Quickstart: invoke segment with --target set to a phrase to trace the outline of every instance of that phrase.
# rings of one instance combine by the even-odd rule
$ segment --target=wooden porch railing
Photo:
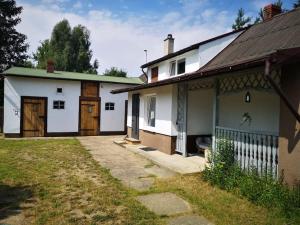
[[[278,174],[278,135],[273,133],[257,132],[252,132],[235,129],[226,128],[217,126],[215,131],[216,139],[215,147],[217,150],[220,140],[225,140],[230,142],[232,147],[234,150],[235,159],[240,167],[244,170],[248,170],[252,168],[256,168],[259,175],[264,175],[268,174],[274,176],[272,177],[277,178]]]

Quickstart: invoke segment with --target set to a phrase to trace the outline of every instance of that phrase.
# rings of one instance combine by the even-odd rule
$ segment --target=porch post
[[[216,149],[216,126],[218,126],[219,122],[219,88],[219,83],[218,79],[215,79],[214,91],[213,100],[213,123],[212,140],[212,151],[215,151]]]

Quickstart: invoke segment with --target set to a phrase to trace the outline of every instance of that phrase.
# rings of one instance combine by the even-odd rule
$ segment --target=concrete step
[[[127,144],[131,144],[136,145],[141,143],[141,141],[133,138],[127,138],[129,137],[125,138],[125,140]]]

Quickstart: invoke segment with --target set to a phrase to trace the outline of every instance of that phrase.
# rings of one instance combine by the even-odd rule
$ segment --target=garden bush
[[[234,153],[232,143],[225,140],[221,140],[217,142],[218,149],[217,153],[212,153],[212,163],[210,167],[206,167],[203,173],[203,178],[210,183],[219,187],[222,189],[233,192],[245,197],[249,200],[257,204],[270,208],[274,207],[278,208],[283,212],[285,216],[290,217],[295,213],[300,213],[300,186],[296,185],[292,191],[287,186],[283,184],[282,179],[276,180],[270,175],[263,176],[259,176],[256,169],[253,168],[248,171],[243,171],[234,161]]]

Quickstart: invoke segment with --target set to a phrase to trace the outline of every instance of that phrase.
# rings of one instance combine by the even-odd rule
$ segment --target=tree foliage
[[[235,30],[241,29],[242,28],[246,26],[251,20],[251,18],[249,17],[245,17],[245,13],[243,8],[240,8],[238,11],[237,16],[233,25],[232,24],[232,29]]]
[[[55,64],[55,69],[58,70],[76,72],[81,72],[97,74],[98,62],[96,59],[91,65],[92,52],[90,49],[91,42],[90,41],[90,34],[89,30],[85,27],[81,25],[77,25],[72,29],[68,21],[65,19],[55,25],[52,32],[51,39],[47,39],[43,41],[34,54],[34,58],[37,62],[37,67],[40,68],[45,69],[47,64],[47,60],[52,59]]]
[[[28,46],[26,42],[26,36],[16,31],[15,26],[21,22],[19,15],[22,11],[22,7],[16,6],[16,2],[13,0],[5,0],[0,2],[0,72],[14,65],[19,65],[23,63],[28,57],[26,53]]]
[[[115,68],[117,67],[112,67],[111,69],[107,69],[104,73],[103,75],[107,76],[122,77],[127,77],[127,73],[121,69]]]

